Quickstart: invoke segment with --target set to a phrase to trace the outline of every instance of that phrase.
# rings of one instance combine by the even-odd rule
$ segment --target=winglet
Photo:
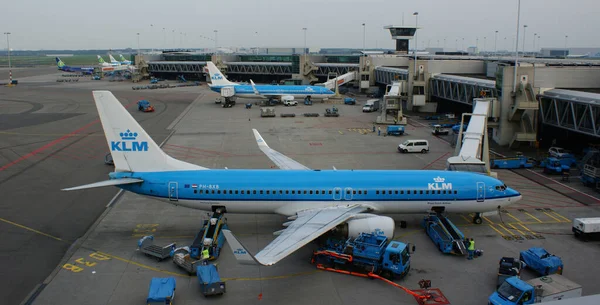
[[[230,230],[223,229],[222,231],[237,261],[241,264],[256,265],[258,262],[252,254],[248,251],[246,249],[235,237]]]
[[[254,83],[252,79],[250,79],[251,85],[253,90],[255,94],[256,95],[260,95],[258,90],[256,88]]]
[[[259,147],[269,147],[267,143],[264,140],[260,134],[256,129],[253,129],[253,132],[257,143]]]

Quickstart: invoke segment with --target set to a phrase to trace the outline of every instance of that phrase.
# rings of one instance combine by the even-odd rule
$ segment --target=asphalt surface
[[[104,164],[103,160],[108,148],[91,94],[90,88],[115,89],[114,93],[124,105],[130,106],[140,99],[147,99],[157,108],[155,113],[140,113],[135,106],[129,108],[131,113],[157,142],[163,141],[169,133],[167,126],[198,96],[195,92],[152,92],[132,91],[129,85],[105,82],[94,82],[86,78],[75,84],[55,83],[62,73],[56,73],[54,68],[24,69],[22,74],[31,77],[20,77],[18,86],[10,88],[0,86],[0,193],[2,197],[0,201],[0,297],[6,304],[18,304],[56,268],[64,254],[74,241],[81,237],[104,210],[107,204],[118,191],[114,188],[95,189],[82,192],[62,192],[62,188],[105,180],[112,168]]]
[[[154,234],[156,245],[166,245],[174,241],[179,246],[189,245],[208,216],[206,212],[179,207],[130,193],[125,193],[105,213],[65,259],[46,287],[35,300],[33,304],[143,304],[148,293],[148,283],[152,277],[175,277],[177,282],[176,304],[196,304],[203,302],[226,304],[416,304],[412,296],[383,282],[318,270],[309,263],[314,244],[307,245],[271,267],[242,265],[237,263],[226,243],[217,262],[221,279],[226,280],[227,292],[223,296],[207,299],[201,294],[198,280],[177,267],[169,259],[159,262],[136,251],[137,240],[144,235]],[[251,129],[256,128],[272,148],[311,168],[330,169],[334,166],[339,169],[444,169],[446,160],[453,150],[447,142],[451,137],[432,137],[426,121],[410,120],[403,137],[384,137],[370,131],[377,113],[361,113],[360,106],[336,105],[342,115],[338,118],[306,118],[301,115],[306,112],[324,113],[331,105],[316,103],[312,106],[276,107],[277,118],[261,118],[259,108],[245,109],[242,102],[232,108],[224,109],[214,103],[215,94],[207,93],[204,97],[194,102],[188,112],[174,122],[173,127],[176,131],[162,149],[172,157],[210,168],[273,168],[273,163],[258,149]],[[400,220],[407,220],[407,229],[396,228],[395,240],[415,244],[417,249],[411,260],[411,270],[406,278],[395,281],[410,289],[418,289],[420,279],[431,279],[433,288],[439,288],[452,304],[470,305],[485,304],[496,286],[499,259],[504,256],[519,257],[519,251],[535,246],[544,248],[563,259],[566,277],[582,285],[584,295],[600,293],[597,277],[600,267],[592,263],[600,254],[599,242],[583,242],[574,238],[571,232],[571,218],[600,216],[599,205],[586,206],[544,185],[507,170],[497,170],[499,178],[522,193],[523,199],[500,214],[486,216],[482,225],[473,225],[468,214],[448,215],[466,236],[476,239],[476,248],[484,250],[484,255],[474,260],[459,256],[441,254],[420,226],[423,215],[391,215],[398,225]],[[226,214],[228,225],[250,252],[257,253],[276,237],[271,233],[281,229],[287,218],[276,215],[246,215]],[[399,154],[395,149],[404,139],[429,139],[431,151],[427,154]],[[526,269],[522,274],[524,280],[537,276]],[[296,118],[280,118],[280,113],[296,113]]]

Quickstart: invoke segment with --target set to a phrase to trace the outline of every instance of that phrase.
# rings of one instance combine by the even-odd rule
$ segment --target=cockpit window
[[[500,185],[495,187],[496,190],[501,191],[505,191],[507,187],[505,184],[504,185]]]

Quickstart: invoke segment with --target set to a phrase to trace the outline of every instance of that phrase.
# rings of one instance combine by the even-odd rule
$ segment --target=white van
[[[380,103],[378,99],[370,99],[372,100],[367,100],[365,104],[362,109],[363,112],[373,112],[379,110],[379,105]]]
[[[398,151],[403,153],[412,152],[416,152],[427,153],[429,150],[429,144],[427,140],[407,140],[398,146]]]

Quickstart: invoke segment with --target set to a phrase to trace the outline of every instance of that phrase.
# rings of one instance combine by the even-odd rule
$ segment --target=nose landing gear
[[[474,224],[482,224],[482,222],[481,213],[475,213],[474,217],[473,215],[473,220],[472,220]]]

